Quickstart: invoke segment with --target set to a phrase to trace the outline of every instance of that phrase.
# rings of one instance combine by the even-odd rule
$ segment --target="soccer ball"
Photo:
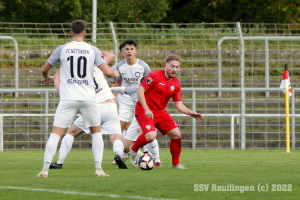
[[[149,153],[144,153],[138,160],[138,167],[139,165],[140,169],[145,170],[152,170],[154,167],[155,166],[154,159]]]

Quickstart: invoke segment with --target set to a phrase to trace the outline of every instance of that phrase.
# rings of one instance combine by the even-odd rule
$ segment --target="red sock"
[[[172,157],[172,164],[175,165],[179,164],[179,159],[181,151],[181,138],[177,139],[171,139],[170,146],[170,150]]]
[[[137,139],[132,147],[132,150],[136,152],[138,151],[140,147],[142,147],[147,144],[149,143],[146,138],[144,134],[141,134]]]

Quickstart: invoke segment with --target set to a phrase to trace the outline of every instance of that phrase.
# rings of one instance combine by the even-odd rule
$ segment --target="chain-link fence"
[[[196,92],[195,99],[195,110],[204,114],[241,114],[241,90],[219,92],[212,88],[218,88],[220,78],[222,88],[241,88],[240,43],[238,39],[223,41],[221,47],[221,58],[218,58],[218,41],[225,37],[239,37],[236,23],[210,24],[206,23],[194,24],[157,24],[135,23],[97,23],[97,43],[92,43],[92,24],[88,24],[86,41],[90,42],[101,50],[113,52],[118,55],[117,47],[126,39],[135,39],[138,44],[138,50],[137,57],[148,63],[152,70],[163,69],[166,56],[172,53],[180,55],[183,60],[178,78],[183,88],[205,88],[205,90]],[[27,90],[18,93],[18,97],[12,92],[1,91],[1,113],[20,114],[44,114],[47,106],[49,114],[54,114],[59,100],[58,92],[49,92],[49,100],[46,106],[45,101],[45,93],[37,91],[33,92],[28,89],[48,89],[53,88],[44,84],[41,74],[41,68],[54,49],[60,45],[72,40],[70,34],[70,24],[0,23],[0,36],[11,36],[18,42],[19,74],[18,88]],[[284,94],[280,91],[270,91],[269,96],[264,92],[248,88],[265,88],[266,84],[266,43],[262,40],[245,40],[245,71],[244,76],[245,90],[245,114],[285,114],[284,101]],[[174,117],[183,135],[182,146],[186,148],[230,148],[230,118],[218,116],[220,117],[205,117],[205,121],[194,123],[190,117]],[[19,149],[43,149],[47,135],[52,127],[53,118],[49,117],[48,123],[43,117],[3,117],[4,150]],[[268,40],[269,88],[278,88],[283,74],[283,63],[288,63],[292,87],[299,87],[299,68],[300,41],[294,40],[274,41]],[[285,148],[285,118],[272,118],[267,116],[258,118],[246,118],[245,124],[246,148]],[[242,37],[271,36],[299,36],[298,25],[284,24],[241,24]],[[12,42],[8,40],[1,40],[0,69],[1,80],[0,84],[3,89],[10,89],[15,88],[14,47]],[[91,148],[90,136],[83,135],[75,140],[74,148]],[[183,103],[192,110],[192,91],[183,89],[182,93]],[[235,147],[240,148],[241,125],[235,122]],[[295,148],[299,147],[299,128],[294,121]],[[169,142],[167,137],[159,135],[159,142],[162,148],[168,148]],[[180,113],[175,109],[174,103],[170,102],[167,108],[172,115]],[[299,114],[299,107],[296,94],[292,114]],[[107,149],[111,147],[107,137],[105,141]],[[50,73],[54,74],[55,68],[59,68],[59,64],[52,69]],[[46,130],[45,122],[50,126]],[[222,68],[217,67],[219,61]],[[196,140],[193,147],[192,139]],[[195,134],[193,138],[193,126]]]

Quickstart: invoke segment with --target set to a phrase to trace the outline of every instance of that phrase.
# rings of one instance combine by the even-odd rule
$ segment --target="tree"
[[[92,0],[57,0],[53,1],[47,0],[0,0],[0,10],[1,14],[0,21],[11,22],[51,23],[63,23],[70,22],[76,19],[82,19],[92,23]],[[98,22],[107,22],[111,21],[116,22],[146,22],[151,23],[158,22],[166,16],[166,11],[169,9],[168,4],[169,0],[130,0],[124,1],[102,0],[97,2],[97,14]]]

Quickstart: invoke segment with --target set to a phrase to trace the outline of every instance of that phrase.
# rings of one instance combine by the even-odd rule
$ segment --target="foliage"
[[[299,1],[293,0],[265,0],[267,1],[253,0],[251,1],[245,0],[179,0],[171,0],[171,12],[168,12],[168,16],[163,21],[179,23],[182,22],[186,23],[213,22],[236,22],[236,21],[252,23],[291,23],[300,22],[300,18],[299,14],[300,9],[300,5]]]
[[[0,11],[1,13],[0,20],[7,22],[31,22],[40,23],[44,22],[51,23],[65,23],[70,22],[76,19],[82,19],[92,23],[92,0],[58,0],[54,1],[44,0],[12,0],[8,1],[4,0],[0,0]],[[133,0],[121,1],[103,0],[97,2],[97,22],[107,22],[111,21],[118,22],[147,22],[151,23],[158,22],[163,18],[166,17],[166,12],[168,9],[168,0],[154,0],[150,1],[144,0]]]

